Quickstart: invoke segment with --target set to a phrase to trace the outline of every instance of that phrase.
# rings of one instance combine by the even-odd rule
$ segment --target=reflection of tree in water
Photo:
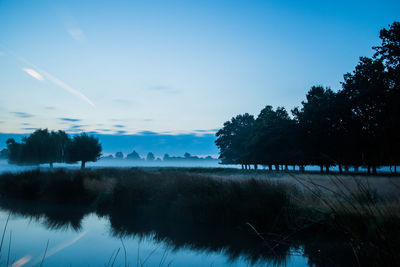
[[[250,228],[238,229],[224,229],[209,225],[202,225],[186,223],[180,223],[162,218],[150,218],[142,215],[124,216],[112,214],[110,220],[113,235],[118,237],[130,235],[142,238],[149,237],[153,238],[156,242],[165,242],[171,250],[188,249],[205,252],[223,252],[232,262],[236,260],[240,257],[244,257],[252,264],[261,263],[267,261],[273,263],[280,264],[284,263],[292,245],[289,243],[278,243],[273,239],[263,242]]]
[[[58,205],[46,203],[31,203],[27,201],[4,199],[3,197],[0,201],[0,208],[12,214],[22,216],[26,218],[33,219],[42,222],[48,229],[55,230],[59,230],[72,228],[73,230],[77,231],[81,229],[81,224],[83,217],[90,212],[87,208],[74,206],[64,205]]]
[[[291,235],[287,233],[262,233],[264,241],[249,227],[230,229],[218,228],[212,225],[198,224],[178,222],[170,218],[163,217],[150,212],[142,212],[132,213],[128,216],[120,213],[110,212],[110,214],[101,214],[109,217],[112,232],[115,237],[132,236],[143,238],[151,238],[155,241],[165,243],[169,249],[175,251],[181,249],[189,249],[209,253],[224,253],[232,263],[241,257],[245,259],[251,264],[257,264],[284,265],[290,254],[297,250],[301,250],[307,258],[309,266],[357,266],[357,261],[352,248],[343,236],[331,230],[314,228],[304,232]],[[35,204],[23,201],[0,199],[0,208],[11,213],[41,222],[50,230],[65,230],[70,228],[76,231],[80,230],[83,217],[91,212],[88,208],[65,205],[57,205],[45,203]],[[358,258],[362,266],[368,266],[368,262]]]

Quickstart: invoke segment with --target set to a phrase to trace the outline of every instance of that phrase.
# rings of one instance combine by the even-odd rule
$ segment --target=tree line
[[[148,152],[146,156],[145,157],[141,157],[134,149],[133,151],[125,156],[122,152],[116,152],[115,155],[110,155],[100,158],[103,159],[110,159],[108,160],[116,159],[123,160],[123,159],[127,160],[142,161],[189,161],[210,160],[217,160],[210,156],[202,157],[191,155],[190,153],[186,152],[184,153],[183,157],[177,156],[171,156],[168,154],[164,154],[163,158],[159,157],[156,157],[153,152]]]
[[[291,117],[284,107],[279,107],[275,109],[269,105],[262,109],[257,118],[248,114],[239,115],[224,123],[223,127],[216,133],[216,144],[220,151],[220,158],[223,164],[241,164],[245,168],[253,164],[256,169],[258,164],[278,168],[282,166],[287,169],[288,165],[299,166],[302,171],[306,165],[319,165],[322,173],[324,169],[329,172],[329,166],[338,166],[340,172],[347,169],[351,166],[357,171],[360,166],[367,167],[368,172],[376,173],[376,168],[380,166],[394,166],[394,172],[398,172],[395,166],[400,164],[400,22],[395,22],[380,31],[381,45],[372,48],[376,51],[371,58],[361,57],[353,72],[345,74],[341,89],[335,93],[329,88],[321,86],[313,86],[306,95],[306,100],[301,103],[301,107],[297,107],[291,110]]]
[[[79,161],[81,162],[81,168],[85,168],[86,162],[93,161],[97,161],[101,155],[102,148],[97,138],[88,135],[84,133],[71,137],[63,131],[48,131],[48,129],[38,129],[27,137],[24,137],[21,142],[17,142],[12,138],[6,141],[8,153],[8,160],[10,164],[27,165],[49,164],[52,169],[54,163],[75,163]]]

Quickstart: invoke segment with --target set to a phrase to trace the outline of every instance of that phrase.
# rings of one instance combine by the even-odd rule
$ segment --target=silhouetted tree
[[[16,143],[14,139],[7,140],[7,145],[10,152],[9,158],[9,162],[15,164],[19,164],[36,165],[45,163],[49,163],[50,167],[53,167],[54,162],[65,162],[65,156],[66,148],[70,140],[66,133],[62,131],[55,132],[53,131],[50,132],[46,129],[38,129],[27,137],[23,138],[21,143]]]
[[[139,160],[141,159],[139,154],[134,150],[133,151],[133,152],[128,154],[126,158],[132,160]]]
[[[217,138],[215,142],[220,150],[220,158],[223,164],[250,164],[250,156],[247,150],[247,144],[248,138],[252,130],[254,122],[254,117],[248,113],[234,117],[229,121],[225,122],[223,128],[219,130],[216,134]]]
[[[224,123],[223,128],[216,133],[217,138],[216,143],[220,150],[220,158],[223,164],[261,164],[269,166],[271,170],[274,164],[278,170],[280,165],[297,164],[302,169],[307,165],[320,165],[322,172],[324,165],[329,172],[329,166],[338,165],[339,171],[346,170],[352,165],[356,171],[360,165],[366,166],[375,173],[378,166],[397,166],[400,162],[400,137],[398,133],[400,125],[400,22],[394,22],[389,28],[380,30],[381,45],[374,48],[376,52],[373,58],[362,57],[352,73],[345,74],[342,89],[335,93],[331,89],[320,86],[314,86],[309,90],[301,107],[292,110],[293,120],[283,107],[279,107],[275,110],[270,106],[266,106],[260,113],[256,120],[248,114],[239,115]]]
[[[12,138],[11,138],[6,141],[8,152],[9,150],[8,158],[8,162],[11,164],[21,164],[22,159],[21,161],[22,144],[17,142]]]
[[[275,112],[271,106],[267,105],[260,113],[255,121],[253,129],[248,141],[248,149],[250,151],[250,156],[252,163],[265,165],[269,166],[269,169],[272,169],[272,165],[278,166],[279,165],[287,165],[293,163],[296,151],[292,141],[296,125],[294,121],[289,116],[284,107],[278,107]]]
[[[3,159],[8,158],[9,150],[7,149],[2,149],[0,152],[0,159]]]
[[[352,111],[353,121],[360,129],[355,129],[354,125],[351,129],[358,134],[358,141],[353,138],[351,139],[358,144],[362,165],[373,166],[375,172],[376,166],[380,164],[381,159],[385,157],[383,149],[385,146],[385,130],[384,123],[388,116],[387,112],[388,94],[388,86],[383,64],[381,60],[374,60],[366,57],[362,57],[352,74],[348,73],[344,75],[343,91],[340,93],[346,97],[345,102],[349,109]]]
[[[149,161],[154,161],[155,159],[155,157],[153,153],[151,152],[149,152],[146,157],[146,160]]]
[[[85,133],[74,136],[68,148],[68,162],[74,162],[81,161],[81,168],[84,169],[86,162],[92,161],[93,162],[98,160],[101,155],[102,148],[100,143],[98,139],[93,136],[89,136]]]
[[[123,159],[124,156],[122,152],[116,152],[115,157],[115,158],[119,159]]]
[[[321,86],[313,86],[306,95],[306,101],[302,101],[302,108],[293,110],[293,114],[298,122],[300,130],[304,133],[300,134],[304,137],[302,149],[302,156],[307,164],[318,165],[326,165],[327,171],[329,170],[329,166],[334,164],[335,160],[333,155],[334,145],[332,141],[335,134],[335,129],[334,124],[336,115],[334,111],[335,99],[335,93],[329,88],[325,88]]]

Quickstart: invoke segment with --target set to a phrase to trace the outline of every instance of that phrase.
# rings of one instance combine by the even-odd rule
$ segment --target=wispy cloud
[[[24,112],[9,112],[12,114],[18,117],[23,118],[29,118],[34,117],[34,115]]]
[[[67,30],[70,35],[75,41],[82,42],[86,41],[86,37],[82,29],[78,27],[69,27],[71,28],[67,28]]]
[[[152,86],[148,87],[148,90],[157,92],[161,92],[171,94],[175,94],[179,93],[179,91],[175,89],[168,86],[160,85],[154,85],[156,86]]]
[[[43,76],[33,69],[27,68],[23,68],[22,70],[27,73],[27,74],[40,81],[44,81],[44,80]]]
[[[94,107],[95,107],[95,104],[81,92],[73,88],[69,85],[48,73],[42,70],[43,75],[50,81],[72,94],[84,101],[90,105]]]
[[[51,82],[61,88],[72,94],[94,107],[95,106],[93,102],[87,97],[82,93],[69,85],[63,81],[54,76],[42,69],[40,69],[32,63],[23,58],[13,54],[17,59],[26,64],[31,66],[33,68],[23,68],[22,70],[30,75],[34,78],[40,81],[47,80]]]
[[[80,26],[76,19],[65,9],[62,9],[60,13],[60,18],[62,21],[68,33],[76,42],[81,43],[86,42],[87,39],[85,34],[83,30]]]
[[[126,99],[122,99],[119,98],[112,100],[116,103],[127,106],[132,106],[134,104],[133,101]]]
[[[159,133],[151,131],[141,131],[136,134],[143,135],[158,135]]]
[[[55,110],[56,108],[52,106],[48,106],[44,107],[46,110]]]
[[[87,126],[89,125],[73,125],[69,127],[72,129],[79,129],[83,127]]]
[[[80,119],[68,118],[59,118],[59,120],[64,121],[72,122],[76,122],[81,121]]]
[[[112,126],[115,126],[113,127],[121,128],[125,128],[126,126],[125,125],[117,124]]]
[[[30,255],[26,255],[16,261],[10,266],[13,267],[20,267],[24,265],[29,262],[32,258],[32,256]]]

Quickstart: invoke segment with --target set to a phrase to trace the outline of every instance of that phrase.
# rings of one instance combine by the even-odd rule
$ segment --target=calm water
[[[222,248],[217,251],[213,248],[194,249],[190,242],[182,246],[175,244],[167,239],[161,241],[156,232],[152,234],[130,234],[118,235],[111,224],[108,218],[100,218],[94,214],[85,215],[78,226],[67,220],[58,220],[48,215],[41,215],[32,213],[32,215],[21,215],[20,211],[10,217],[7,228],[0,260],[1,267],[6,264],[9,244],[10,246],[10,254],[9,261],[12,266],[39,266],[45,251],[47,242],[49,242],[43,266],[107,266],[112,255],[111,263],[115,260],[114,266],[125,266],[125,255],[121,240],[125,244],[127,263],[131,266],[161,266],[218,266],[275,266],[274,261],[256,260],[250,260],[248,255],[243,254],[233,255]],[[301,249],[296,250],[291,249],[288,254],[278,265],[293,266],[307,266],[307,258],[302,256]],[[0,229],[3,230],[10,210],[0,210]],[[11,246],[9,242],[11,233]]]

